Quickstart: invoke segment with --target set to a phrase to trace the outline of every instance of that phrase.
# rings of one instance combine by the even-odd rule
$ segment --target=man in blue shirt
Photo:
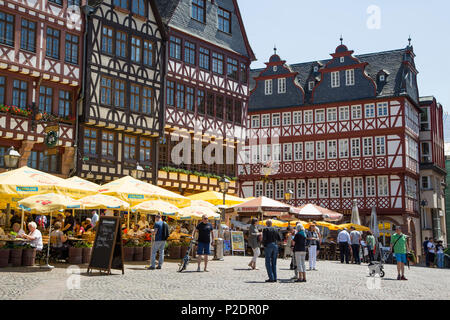
[[[156,269],[161,269],[162,265],[164,261],[164,252],[165,244],[169,234],[168,226],[166,222],[162,221],[160,213],[158,213],[155,218],[154,229],[151,230],[154,236],[154,242],[152,247],[151,264],[148,269],[153,270],[155,269],[155,263],[156,255],[159,250],[159,257],[158,266]]]

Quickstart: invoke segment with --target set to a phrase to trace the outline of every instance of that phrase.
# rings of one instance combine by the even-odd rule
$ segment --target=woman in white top
[[[149,228],[149,221],[148,223],[146,215],[142,214],[141,214],[139,222],[138,220],[139,229],[141,230]]]
[[[37,229],[37,226],[35,222],[30,222],[28,225],[29,232],[28,236],[27,234],[23,234],[21,237],[27,240],[31,246],[36,248],[40,252],[43,248],[42,236],[41,232]]]

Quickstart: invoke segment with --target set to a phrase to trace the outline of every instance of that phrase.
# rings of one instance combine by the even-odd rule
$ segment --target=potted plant
[[[151,242],[149,241],[144,241],[143,244],[143,260],[146,261],[150,260],[151,256]]]
[[[137,243],[134,249],[133,261],[143,261],[143,242],[138,242],[140,243]]]
[[[35,263],[36,252],[36,248],[33,247],[29,244],[25,244],[24,246],[23,244],[22,255],[22,266],[33,266]]]
[[[93,244],[88,242],[84,242],[83,240],[84,245],[82,249],[82,263],[84,264],[88,264],[90,261],[90,259],[92,251]]]
[[[0,267],[7,267],[9,263],[9,260],[10,250],[7,246],[4,246],[0,247]]]
[[[136,245],[133,239],[131,239],[125,242],[123,249],[124,259],[125,262],[132,261],[133,261],[134,256],[134,252]]]
[[[174,241],[169,242],[168,248],[169,254],[169,258],[172,259],[178,259],[180,258],[181,250],[181,244],[178,240],[174,240]]]
[[[85,245],[83,241],[77,241],[74,245],[73,247],[69,247],[69,249],[68,262],[71,264],[76,264],[74,265],[82,264],[83,262],[83,248]]]
[[[10,263],[11,263],[13,267],[18,267],[22,265],[22,252],[23,246],[14,244],[11,249],[10,252]]]

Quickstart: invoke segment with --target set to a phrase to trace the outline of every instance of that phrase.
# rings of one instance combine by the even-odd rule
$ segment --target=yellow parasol
[[[75,176],[64,180],[70,183],[71,185],[81,189],[87,189],[96,192],[100,187],[101,186],[97,184],[87,180],[81,178],[77,176]]]
[[[79,199],[82,204],[84,209],[107,209],[126,210],[131,206],[127,202],[112,196],[101,194],[96,194]]]
[[[18,203],[20,208],[28,212],[34,213],[45,214],[51,213],[63,209],[81,209],[81,202],[70,197],[64,195],[52,193],[43,194],[31,196],[21,200]]]
[[[203,200],[208,202],[214,205],[223,205],[223,194],[219,192],[213,191],[208,191],[204,192],[188,196],[189,199],[194,200]],[[239,204],[244,202],[247,200],[232,195],[226,194],[225,197],[225,205],[230,206]]]
[[[370,228],[369,228],[365,226],[360,225],[351,223],[346,223],[348,224],[343,224],[336,226],[340,229],[344,229],[345,228],[349,229],[353,226],[357,231],[370,231]]]
[[[200,220],[204,214],[206,214],[210,220],[216,220],[220,219],[220,214],[217,213],[216,210],[201,206],[189,206],[191,207],[187,207],[180,209],[176,218],[176,219],[181,220]]]
[[[201,206],[209,208],[215,210],[216,208],[217,207],[213,204],[203,200],[191,200],[191,206]]]
[[[339,226],[328,222],[322,221],[316,221],[315,224],[321,226],[328,228],[330,230],[338,230],[340,229]]]
[[[133,207],[132,208],[133,211],[136,211],[144,213],[153,214],[160,213],[166,215],[175,215],[180,209],[170,203],[160,200],[150,200],[141,203]]]

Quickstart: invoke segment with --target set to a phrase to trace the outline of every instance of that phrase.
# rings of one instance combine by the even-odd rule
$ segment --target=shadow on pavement
[[[4,272],[11,273],[31,273],[44,272],[48,272],[52,270],[53,269],[41,268],[38,266],[35,267],[12,267],[4,268],[0,269],[0,273]]]

